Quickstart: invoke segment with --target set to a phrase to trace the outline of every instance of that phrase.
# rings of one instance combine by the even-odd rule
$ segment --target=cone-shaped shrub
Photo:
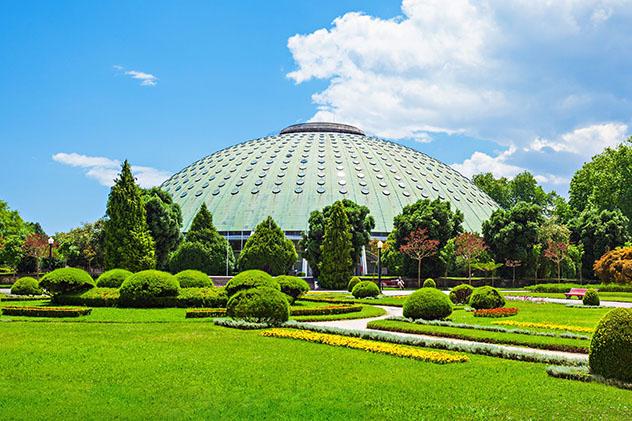
[[[279,275],[287,274],[298,258],[294,245],[291,240],[287,239],[284,233],[281,229],[271,217],[268,217],[256,227],[254,232],[247,240],[242,251],[239,256],[239,270],[260,269],[274,276]]]

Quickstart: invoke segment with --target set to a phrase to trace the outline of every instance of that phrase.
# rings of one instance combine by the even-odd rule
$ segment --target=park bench
[[[568,299],[574,296],[579,298],[583,298],[587,290],[587,288],[571,288],[569,292],[565,293],[566,298]]]
[[[385,287],[398,287],[398,280],[396,279],[385,279],[383,280],[382,281],[382,285]]]

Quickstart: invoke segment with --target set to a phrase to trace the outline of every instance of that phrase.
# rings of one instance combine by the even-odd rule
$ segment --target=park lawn
[[[342,314],[324,315],[291,316],[291,319],[304,322],[321,321],[344,320],[378,317],[386,314],[386,310],[373,306],[363,305],[361,312],[355,312]]]
[[[0,349],[3,355],[3,374],[0,378],[0,419],[56,419],[62,414],[65,419],[163,419],[186,418],[229,419],[471,419],[543,418],[570,419],[628,419],[632,408],[632,392],[598,384],[557,379],[547,376],[544,365],[471,355],[468,363],[442,365],[294,340],[262,337],[258,331],[241,331],[218,327],[208,323],[138,323],[120,324],[76,323],[30,323],[17,322],[3,324],[0,330]]]
[[[595,328],[602,317],[613,308],[579,308],[569,307],[563,304],[543,303],[537,303],[518,301],[511,301],[507,300],[506,307],[515,307],[519,309],[518,314],[510,317],[496,318],[474,317],[473,312],[469,312],[462,310],[455,311],[450,315],[449,319],[455,322],[474,324],[492,324],[503,321],[530,322],[559,324],[583,327]]]
[[[618,292],[598,292],[601,301],[607,301],[632,302],[632,293]],[[522,296],[537,297],[553,298],[566,299],[565,295],[561,293],[547,293],[525,292],[511,292],[504,295]],[[576,304],[582,304],[582,299],[572,298],[568,300],[569,304],[575,303]]]
[[[476,341],[490,343],[513,345],[544,349],[572,352],[588,353],[590,345],[590,340],[571,339],[555,337],[533,336],[522,334],[518,334],[451,327],[442,326],[424,325],[411,322],[407,322],[391,320],[377,320],[369,323],[368,327],[372,329],[390,331],[419,334]]]

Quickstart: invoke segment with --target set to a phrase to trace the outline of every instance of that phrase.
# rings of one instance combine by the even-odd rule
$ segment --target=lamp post
[[[229,240],[227,240],[226,245],[226,276],[229,276]]]
[[[380,291],[382,291],[382,287],[381,274],[382,270],[381,269],[381,253],[383,245],[383,243],[380,239],[377,244],[378,250],[378,284]]]
[[[48,238],[49,252],[49,271],[52,270],[52,250],[54,243],[54,239],[51,237]]]

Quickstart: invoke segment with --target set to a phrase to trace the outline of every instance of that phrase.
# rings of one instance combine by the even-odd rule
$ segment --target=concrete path
[[[6,288],[0,288],[0,293],[3,294],[10,295],[11,291],[10,289]]]
[[[385,310],[387,314],[383,316],[365,319],[345,320],[318,322],[311,322],[307,323],[317,326],[323,326],[334,327],[349,330],[358,330],[368,332],[381,332],[367,328],[367,323],[374,320],[384,319],[390,317],[402,316],[402,308],[386,306],[375,306]],[[500,348],[510,351],[528,352],[534,354],[554,356],[558,356],[582,362],[588,362],[588,355],[584,354],[573,353],[516,346],[495,344]],[[430,342],[443,342],[447,341],[455,344],[476,345],[491,345],[489,344],[474,341],[457,339],[418,334],[413,334],[397,332],[387,332],[387,333],[403,337],[412,338],[420,338]]]

